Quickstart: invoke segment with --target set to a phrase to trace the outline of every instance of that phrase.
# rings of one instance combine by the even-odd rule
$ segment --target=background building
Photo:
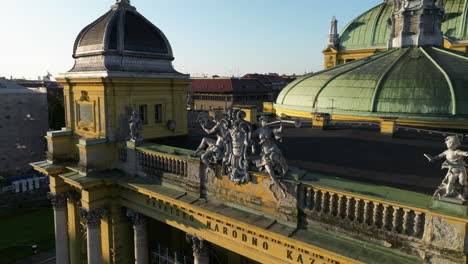
[[[261,82],[264,86],[269,88],[271,87],[272,92],[272,96],[271,100],[276,100],[276,99],[278,95],[285,86],[296,79],[296,77],[283,75],[281,76],[275,73],[263,74],[258,74],[254,73],[256,74],[247,74],[242,77],[245,78],[252,78],[256,79]]]
[[[13,176],[17,176],[31,170],[28,163],[45,157],[46,143],[44,137],[49,128],[48,123],[48,114],[47,89],[43,87],[35,88],[27,88],[16,83],[0,77],[0,94],[2,95],[0,99],[0,176],[6,177]]]
[[[33,80],[17,79],[11,80],[18,84],[27,88],[45,88],[47,92],[48,112],[49,119],[48,120],[49,128],[55,130],[59,130],[65,126],[64,102],[63,91],[63,86],[60,84],[50,79],[51,75],[47,75],[40,80]]]
[[[225,111],[234,105],[249,105],[256,106],[261,112],[263,102],[271,100],[273,92],[273,87],[270,81],[267,86],[256,78],[241,78],[229,77],[225,78],[221,77],[216,77],[214,78],[192,78],[191,83],[188,88],[188,92],[191,99],[192,107],[193,110],[221,110]]]

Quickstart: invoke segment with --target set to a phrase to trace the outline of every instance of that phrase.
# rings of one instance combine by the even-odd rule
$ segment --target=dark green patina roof
[[[393,6],[390,4],[382,3],[361,15],[349,23],[340,34],[340,49],[360,49],[383,48],[387,47],[387,43],[390,36],[391,29],[388,23]],[[445,36],[454,42],[468,39],[468,0],[445,0],[445,10],[446,12],[445,21],[442,26],[442,30]]]
[[[468,58],[452,51],[433,47],[415,48],[393,49],[365,58],[319,72],[315,74],[306,75],[287,86],[279,95],[277,101],[277,106],[289,109],[312,112],[317,110],[321,112],[330,112],[332,107],[335,114],[374,115],[391,115],[399,117],[408,116],[460,117],[468,117],[468,91],[465,86],[468,82]]]

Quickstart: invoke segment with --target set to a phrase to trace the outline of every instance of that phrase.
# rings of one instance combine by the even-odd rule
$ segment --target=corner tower
[[[74,66],[70,71],[60,75],[57,79],[64,87],[66,119],[66,127],[61,135],[68,135],[68,147],[61,149],[63,156],[56,153],[50,155],[54,159],[65,159],[80,160],[80,165],[85,166],[90,146],[100,145],[108,151],[100,154],[111,161],[115,155],[116,145],[121,144],[129,138],[129,129],[128,120],[133,109],[139,113],[142,124],[142,138],[153,138],[183,135],[187,133],[186,90],[190,76],[177,72],[171,63],[174,59],[171,46],[164,33],[143,16],[126,0],[118,0],[105,14],[84,28],[76,39],[73,50]],[[49,137],[49,151],[54,149],[52,142],[57,135]],[[74,151],[76,144],[78,142],[78,151]],[[106,167],[107,165],[101,164],[96,167]]]

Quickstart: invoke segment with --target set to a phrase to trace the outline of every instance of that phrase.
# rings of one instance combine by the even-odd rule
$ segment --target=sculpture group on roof
[[[209,116],[206,112],[201,113],[199,117],[199,121],[203,130],[208,134],[216,134],[216,140],[209,137],[204,137],[199,146],[191,155],[193,157],[200,157],[202,162],[208,167],[215,170],[217,163],[221,162],[221,173],[228,176],[228,178],[236,184],[243,184],[251,181],[250,166],[254,165],[261,171],[265,171],[280,190],[286,197],[286,192],[278,180],[285,177],[288,171],[288,166],[285,159],[275,141],[281,141],[281,135],[284,123],[294,123],[297,128],[302,124],[297,121],[281,120],[271,122],[267,116],[260,117],[260,127],[255,129],[251,123],[245,120],[246,114],[243,110],[230,109],[227,113],[223,114],[216,112],[213,117]],[[207,128],[209,122],[213,123],[212,128]]]

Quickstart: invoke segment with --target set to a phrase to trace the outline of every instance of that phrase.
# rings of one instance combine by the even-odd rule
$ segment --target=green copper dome
[[[386,48],[391,31],[389,24],[389,20],[393,6],[392,4],[382,3],[361,15],[349,23],[343,30],[340,35],[339,42],[339,50],[365,49],[380,48]],[[442,30],[445,36],[452,42],[459,42],[468,39],[468,1],[464,0],[444,0],[445,14],[445,21],[442,25]]]
[[[439,117],[444,116],[450,118],[459,117],[466,118],[468,114],[468,58],[452,51],[434,47],[393,49],[313,74],[307,75],[286,86],[278,97],[275,107],[308,112],[333,112],[337,114],[343,114],[371,116],[390,116]]]

